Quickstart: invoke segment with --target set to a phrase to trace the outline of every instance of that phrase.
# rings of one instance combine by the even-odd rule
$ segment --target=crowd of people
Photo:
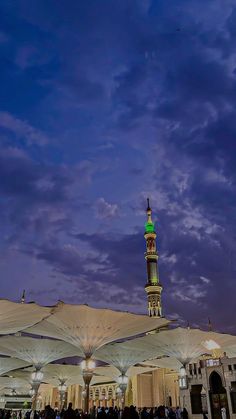
[[[69,403],[68,408],[60,411],[49,406],[48,404],[43,411],[30,410],[23,412],[19,410],[0,409],[0,419],[88,419],[88,417],[91,419],[163,419],[161,418],[170,419],[188,419],[188,413],[186,408],[182,409],[179,407],[175,408],[170,408],[165,406],[161,406],[154,408],[149,408],[138,409],[134,406],[126,407],[122,410],[116,407],[97,407],[99,408],[93,407],[88,415],[84,414],[82,410],[72,408],[72,403]]]

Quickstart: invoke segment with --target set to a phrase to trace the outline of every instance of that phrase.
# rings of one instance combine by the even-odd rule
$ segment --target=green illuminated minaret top
[[[146,248],[145,257],[147,265],[147,280],[145,290],[147,294],[148,300],[148,310],[149,316],[154,317],[160,317],[162,314],[161,301],[161,297],[162,287],[159,281],[158,264],[157,266],[158,259],[158,255],[156,247],[156,235],[155,228],[154,224],[152,220],[152,211],[150,207],[149,199],[147,199],[147,207],[146,211],[147,217],[147,221],[145,224],[145,231],[144,235],[146,242]]]
[[[151,233],[155,232],[154,223],[153,224],[151,216],[152,212],[152,211],[150,207],[149,198],[147,198],[147,216],[148,218],[146,223],[145,224],[145,232],[147,233]]]

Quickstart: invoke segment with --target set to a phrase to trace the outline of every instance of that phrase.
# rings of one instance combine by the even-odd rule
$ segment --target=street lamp
[[[59,394],[60,400],[61,409],[62,409],[65,401],[65,395],[67,388],[66,384],[64,383],[66,382],[61,381],[59,386],[58,387]]]
[[[39,384],[39,386],[42,381],[44,375],[42,371],[39,370],[41,369],[36,369],[36,371],[34,371],[31,375],[32,383],[35,384]]]
[[[183,390],[188,388],[187,375],[187,374],[186,370],[184,366],[183,365],[180,369],[179,380],[179,387],[182,391]]]
[[[40,367],[36,367],[36,369],[31,375],[31,379],[32,389],[34,390],[34,394],[32,396],[32,409],[35,410],[36,406],[36,402],[38,390],[41,383],[43,379],[44,375],[42,371],[41,372]]]
[[[32,397],[35,395],[35,391],[32,387],[29,391],[29,395]]]
[[[122,409],[124,408],[125,398],[125,394],[127,387],[129,378],[125,374],[121,374],[117,379],[122,396]]]
[[[89,387],[93,374],[94,369],[95,367],[95,363],[90,357],[86,357],[81,363],[81,366],[83,378],[85,386],[85,390],[84,405],[85,414],[88,414],[89,412]]]

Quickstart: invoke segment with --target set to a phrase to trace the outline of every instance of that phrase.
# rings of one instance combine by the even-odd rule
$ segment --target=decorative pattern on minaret
[[[146,241],[146,248],[145,257],[147,264],[147,282],[145,288],[147,294],[148,302],[148,313],[150,317],[161,317],[162,315],[161,297],[162,287],[159,281],[158,266],[157,264],[158,260],[158,255],[156,247],[156,234],[154,224],[151,217],[152,213],[149,202],[149,199],[147,199],[147,211],[146,209],[147,217],[147,221],[145,224],[145,232],[144,236]]]

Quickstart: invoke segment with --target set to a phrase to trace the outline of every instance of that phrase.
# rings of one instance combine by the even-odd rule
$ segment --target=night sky
[[[236,286],[236,170],[236,53],[236,0],[18,0],[2,0],[0,4],[0,226],[0,297],[19,300],[24,288],[27,301],[34,300],[41,304],[54,304],[57,300],[146,313],[145,283],[146,279],[144,230],[146,197],[150,198],[158,239],[160,279],[163,285],[163,309],[166,316],[177,319],[179,324],[206,327],[210,316],[214,330],[236,333],[235,316]]]

